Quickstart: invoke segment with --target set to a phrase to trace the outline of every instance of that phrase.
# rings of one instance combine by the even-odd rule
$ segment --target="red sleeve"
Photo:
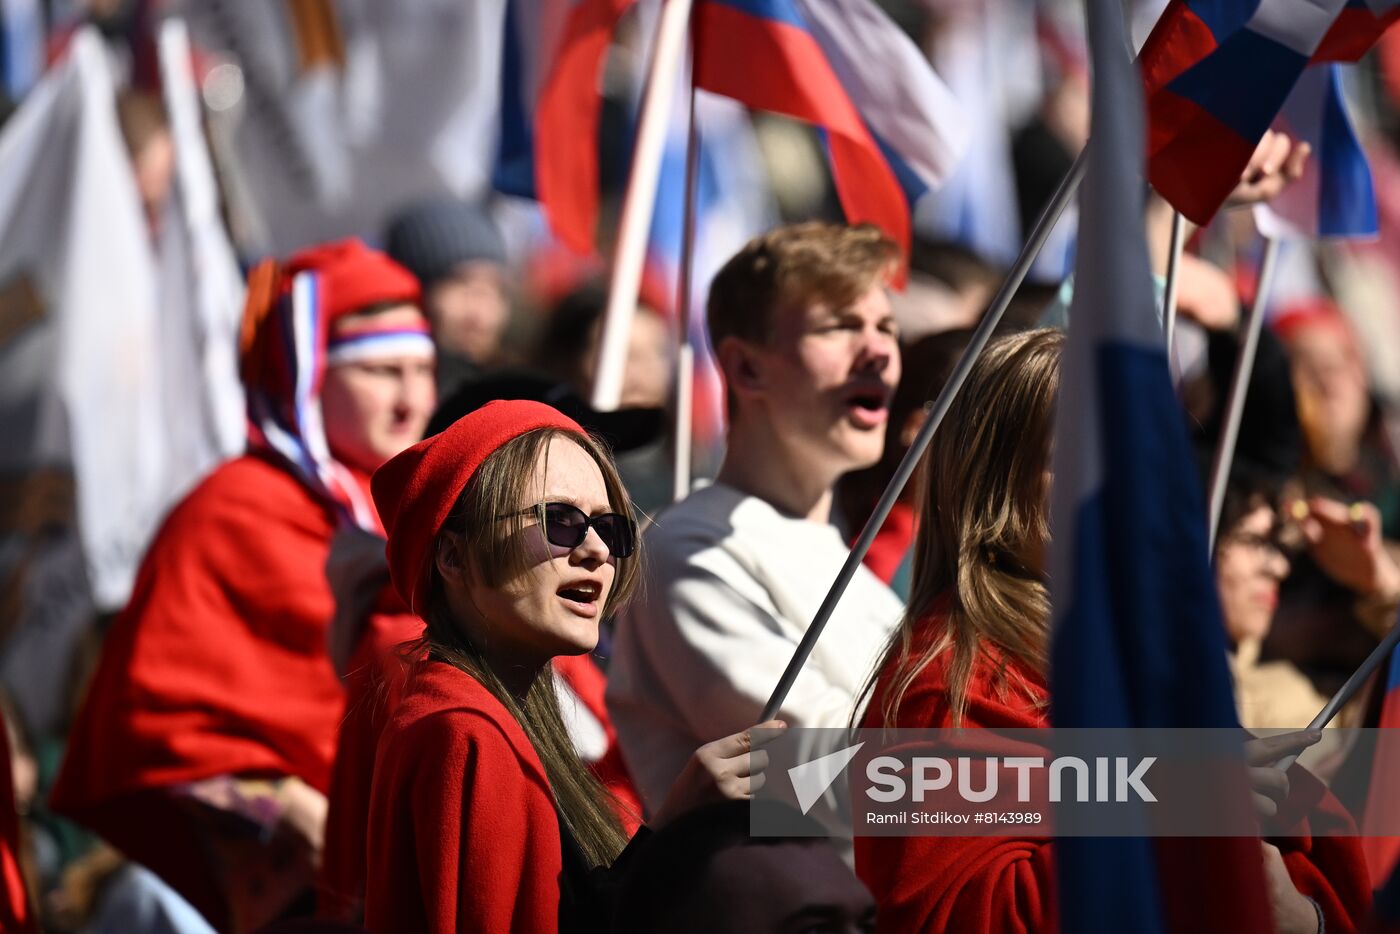
[[[365,925],[372,931],[507,932],[552,934],[557,931],[562,863],[559,826],[546,779],[537,764],[524,762],[494,721],[472,711],[450,711],[429,716],[411,725],[384,749],[377,769],[371,813]]]
[[[1289,794],[1280,815],[1287,828],[1287,836],[1271,837],[1269,841],[1279,848],[1292,881],[1299,892],[1317,902],[1323,912],[1326,930],[1331,934],[1349,934],[1361,929],[1370,911],[1372,897],[1368,869],[1352,817],[1324,784],[1304,768],[1296,764],[1288,770]]]

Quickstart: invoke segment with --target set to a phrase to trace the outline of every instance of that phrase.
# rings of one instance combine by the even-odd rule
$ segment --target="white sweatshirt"
[[[649,811],[655,812],[696,747],[753,725],[850,551],[832,525],[784,516],[766,502],[720,483],[698,490],[660,515],[644,537],[642,590],[620,616],[608,677],[607,702],[628,767]],[[850,723],[856,700],[900,619],[904,605],[863,565],[856,573],[778,715],[791,726],[845,727]]]

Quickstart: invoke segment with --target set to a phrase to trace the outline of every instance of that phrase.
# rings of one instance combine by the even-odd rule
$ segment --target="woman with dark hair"
[[[627,842],[604,790],[575,754],[558,708],[549,661],[556,656],[585,654],[596,645],[599,624],[631,592],[637,575],[637,535],[626,495],[608,453],[574,421],[540,402],[492,402],[390,461],[373,478],[374,497],[388,532],[388,557],[394,586],[427,624],[421,655],[379,743],[370,809],[365,923],[372,931],[506,931],[607,930],[607,872]],[[654,818],[659,823],[710,797],[747,798],[761,782],[762,753],[751,757],[748,731],[701,747]]]
[[[907,613],[869,690],[871,698],[860,726],[871,728],[1040,728],[1049,726],[1048,664],[1050,605],[1046,585],[1050,448],[1064,336],[1055,330],[1035,330],[995,340],[982,353],[929,447],[915,548],[913,584]],[[878,901],[881,930],[984,932],[1052,930],[1055,926],[1053,844],[1048,836],[1011,837],[856,837],[856,870]],[[1273,840],[1266,862],[1277,929],[1315,932],[1323,916],[1329,931],[1351,930],[1368,902],[1364,875],[1342,850],[1355,854],[1354,842],[1317,837]],[[1289,796],[1326,793],[1307,772],[1297,767],[1289,771]]]

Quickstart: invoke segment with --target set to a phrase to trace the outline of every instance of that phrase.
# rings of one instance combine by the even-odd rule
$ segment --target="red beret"
[[[372,494],[388,537],[387,554],[392,582],[403,599],[421,616],[427,602],[428,564],[438,534],[466,484],[487,457],[509,441],[536,429],[555,428],[586,434],[577,422],[544,403],[525,400],[496,400],[464,416],[442,432],[413,445],[386,462],[372,475]]]
[[[320,306],[329,322],[377,303],[419,303],[421,290],[418,281],[409,271],[382,252],[371,249],[358,239],[352,238],[316,246],[298,253],[287,260],[283,272],[288,281],[298,273],[311,270],[320,276]]]

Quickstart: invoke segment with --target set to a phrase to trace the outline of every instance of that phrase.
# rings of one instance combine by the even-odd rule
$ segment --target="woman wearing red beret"
[[[607,874],[627,843],[603,789],[575,754],[560,716],[550,662],[554,656],[586,654],[596,646],[599,623],[631,592],[637,573],[636,533],[625,492],[609,455],[575,422],[540,402],[504,401],[489,404],[389,461],[373,477],[372,492],[388,533],[388,557],[394,585],[426,623],[425,660],[414,669],[379,744],[370,806],[365,924],[373,931],[481,931],[546,932],[608,929]],[[709,797],[747,798],[761,781],[746,731],[700,748],[655,819],[661,822]]]

